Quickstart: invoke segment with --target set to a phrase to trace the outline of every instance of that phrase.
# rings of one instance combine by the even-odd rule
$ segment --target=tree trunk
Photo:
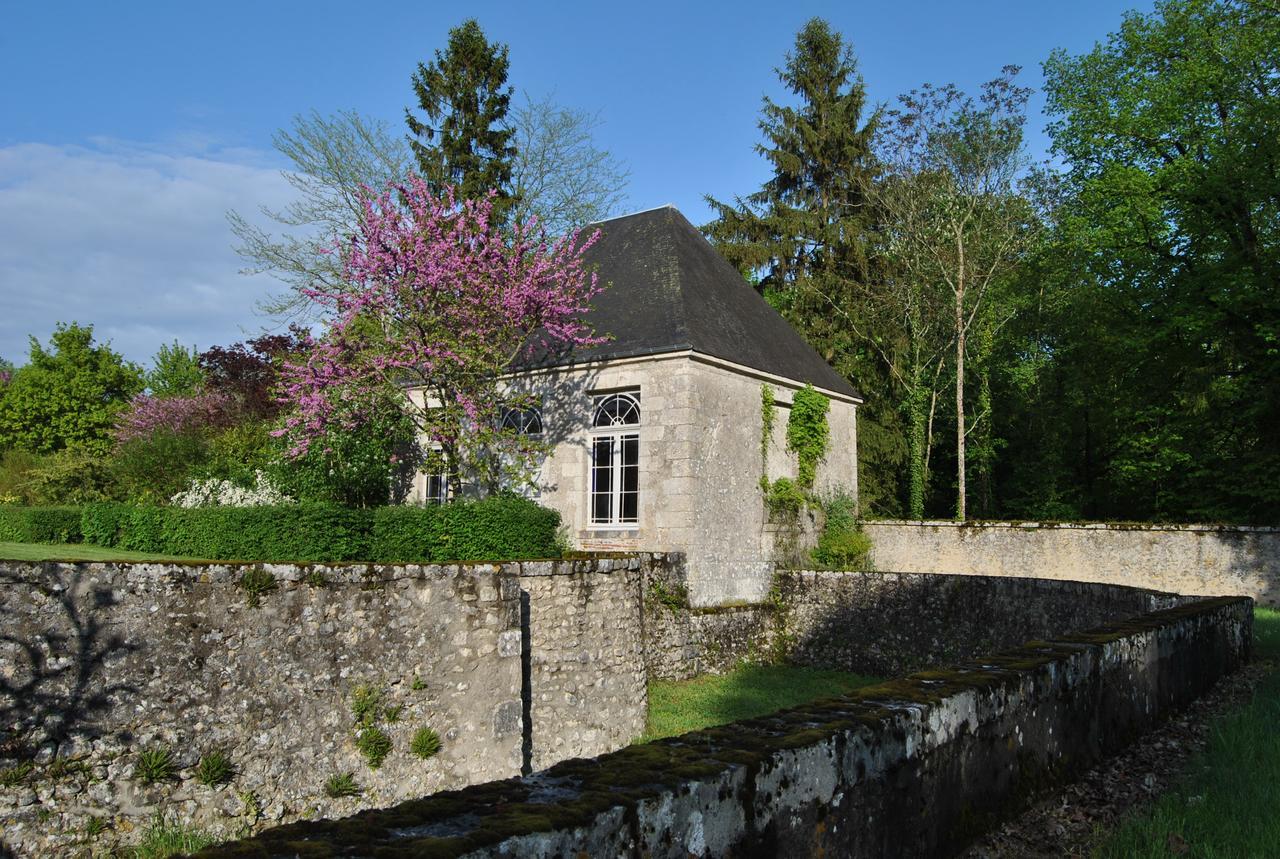
[[[911,387],[907,394],[907,411],[909,458],[909,516],[914,519],[923,519],[927,460],[925,389],[923,381],[924,367],[914,367],[911,372]]]
[[[964,287],[961,275],[955,295],[956,352],[955,356],[956,374],[956,416],[957,438],[957,485],[956,520],[963,522],[966,518],[966,426],[964,408],[964,365],[966,346],[966,335],[963,312]]]

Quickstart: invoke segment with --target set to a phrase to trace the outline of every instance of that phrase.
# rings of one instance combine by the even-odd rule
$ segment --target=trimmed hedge
[[[559,514],[520,497],[499,496],[480,501],[421,508],[409,507],[351,509],[328,505],[303,504],[269,507],[213,507],[191,508],[134,506],[114,503],[91,504],[83,507],[82,525],[86,540],[103,546],[141,552],[224,560],[411,563],[551,557],[557,555],[556,532],[560,523]]]
[[[41,543],[49,544],[76,543],[81,541],[81,508],[60,506],[48,507],[28,507],[8,505],[0,505],[0,542]]]

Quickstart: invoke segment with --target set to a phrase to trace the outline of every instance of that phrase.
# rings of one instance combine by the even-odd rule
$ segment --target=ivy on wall
[[[814,389],[810,384],[795,393],[787,427],[787,448],[796,454],[798,463],[797,484],[805,490],[811,489],[814,483],[818,464],[826,453],[830,433],[827,416],[830,404],[828,398]]]
[[[761,445],[762,471],[767,465],[768,450],[772,440],[773,428],[775,416],[775,398],[773,389],[770,385],[766,384],[761,387],[761,404],[762,426]]]

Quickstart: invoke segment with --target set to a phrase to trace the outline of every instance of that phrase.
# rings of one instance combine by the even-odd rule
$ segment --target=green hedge
[[[0,504],[0,542],[41,543],[49,544],[76,543],[81,541],[81,510],[77,507],[26,507]]]
[[[390,507],[367,510],[308,504],[267,507],[218,507],[190,508],[134,506],[113,503],[91,504],[83,508],[82,525],[86,540],[99,545],[133,551],[225,560],[306,561],[437,562],[451,560],[504,560],[558,555],[556,532],[560,523],[559,514],[520,497],[503,496],[439,507]]]

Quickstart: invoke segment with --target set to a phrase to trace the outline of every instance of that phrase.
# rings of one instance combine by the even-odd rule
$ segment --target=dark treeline
[[[1081,57],[1057,51],[1043,64],[1054,161],[1049,167],[1029,163],[1022,143],[1028,93],[1011,66],[975,94],[928,83],[887,106],[870,106],[848,42],[820,19],[805,25],[779,71],[791,103],[764,102],[758,148],[773,170],[763,188],[729,203],[711,200],[718,217],[704,229],[725,255],[867,398],[860,427],[864,513],[870,516],[953,516],[1280,523],[1280,7],[1264,0],[1172,0],[1148,15],[1129,14],[1118,32]]]

